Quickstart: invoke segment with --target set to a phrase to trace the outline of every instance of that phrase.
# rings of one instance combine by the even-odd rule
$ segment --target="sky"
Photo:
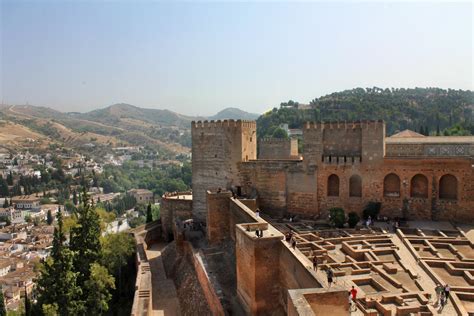
[[[261,113],[290,99],[306,103],[317,97],[338,91],[360,87],[435,87],[473,90],[473,2],[454,3],[450,2],[271,2],[137,1],[42,1],[0,0],[0,97],[3,104],[26,104],[46,106],[63,111],[87,111],[117,103],[127,103],[142,107],[165,109],[188,115],[211,115],[226,107],[237,107],[250,112]]]

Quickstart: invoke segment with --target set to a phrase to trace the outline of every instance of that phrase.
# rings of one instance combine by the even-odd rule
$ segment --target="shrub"
[[[354,228],[360,220],[360,216],[356,213],[354,212],[350,212],[348,215],[348,224],[350,228]]]
[[[331,224],[338,228],[343,228],[345,223],[345,213],[343,209],[341,208],[339,208],[335,207],[337,208],[332,208],[329,210],[330,216],[330,220]]]
[[[369,202],[366,206],[363,211],[363,216],[364,220],[367,220],[369,216],[373,219],[371,220],[375,220],[380,212],[381,207],[381,203],[379,202]]]

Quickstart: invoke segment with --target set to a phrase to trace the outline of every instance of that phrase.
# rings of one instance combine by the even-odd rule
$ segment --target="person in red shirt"
[[[352,288],[350,291],[350,292],[352,296],[352,301],[355,302],[357,294],[357,291],[353,285]]]

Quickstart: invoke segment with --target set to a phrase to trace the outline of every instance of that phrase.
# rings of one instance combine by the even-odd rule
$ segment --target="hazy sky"
[[[1,0],[1,97],[4,103],[42,105],[65,111],[85,111],[121,102],[144,107],[169,109],[185,114],[209,115],[229,106],[236,106],[248,111],[260,113],[289,99],[305,103],[316,97],[336,91],[358,87],[436,87],[462,89],[473,89],[473,5],[469,3],[412,3],[236,2],[133,2],[11,1]]]

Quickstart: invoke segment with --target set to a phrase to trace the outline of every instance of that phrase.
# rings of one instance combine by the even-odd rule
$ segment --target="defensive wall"
[[[238,299],[247,314],[270,314],[276,311],[287,311],[288,289],[313,288],[321,288],[321,282],[317,278],[304,264],[306,259],[291,250],[283,239],[283,234],[244,204],[227,192],[215,192],[207,191],[207,197],[208,217],[209,221],[207,225],[207,236],[209,244],[218,244],[231,239],[235,242],[236,268],[237,280],[236,289]],[[262,231],[262,237],[257,237],[256,230]],[[278,307],[274,304],[278,302]]]
[[[410,219],[423,219],[464,221],[474,219],[474,137],[385,137],[385,123],[381,121],[366,121],[305,123],[303,130],[304,151],[302,159],[277,159],[282,152],[288,152],[288,140],[260,140],[260,157],[267,158],[255,160],[256,145],[254,137],[255,125],[250,122],[234,121],[194,123],[193,152],[193,187],[200,191],[194,195],[193,216],[205,219],[205,190],[232,189],[237,196],[256,199],[256,207],[273,216],[280,217],[290,214],[313,218],[325,217],[329,208],[338,207],[361,214],[368,202],[382,202],[381,216],[404,217]],[[213,150],[212,145],[221,148]],[[212,157],[210,153],[219,152]],[[241,133],[241,138],[235,135]]]
[[[282,139],[276,138],[265,138],[258,141],[258,159],[299,159],[298,150],[298,140],[295,138]]]
[[[192,218],[192,204],[193,206],[192,191],[187,191],[185,192],[179,192],[167,193],[163,195],[161,200],[160,215],[162,227],[162,235],[165,241],[170,241],[173,239],[173,226],[176,220],[177,219],[184,220]]]

